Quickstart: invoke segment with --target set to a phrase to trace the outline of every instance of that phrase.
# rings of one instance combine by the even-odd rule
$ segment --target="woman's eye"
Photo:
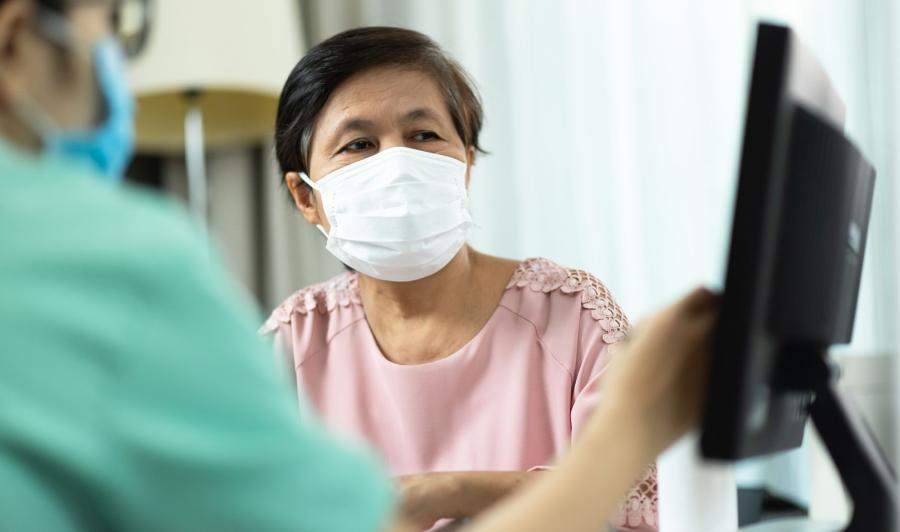
[[[414,134],[414,140],[422,142],[439,139],[440,138],[435,132],[431,131],[424,131]]]
[[[344,147],[341,151],[356,152],[363,151],[373,146],[373,145],[370,141],[363,139],[359,139],[354,141],[353,141],[346,145]]]

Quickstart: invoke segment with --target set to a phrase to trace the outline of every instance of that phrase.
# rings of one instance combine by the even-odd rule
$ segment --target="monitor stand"
[[[815,398],[810,408],[811,418],[838,472],[852,504],[852,514],[848,525],[818,524],[806,519],[779,520],[742,529],[747,532],[840,532],[894,532],[897,521],[897,490],[895,474],[869,427],[848,398],[837,387],[838,373],[827,360],[826,351],[820,348],[800,348],[781,358],[785,366],[776,373],[787,380],[779,384],[793,388],[814,391]]]

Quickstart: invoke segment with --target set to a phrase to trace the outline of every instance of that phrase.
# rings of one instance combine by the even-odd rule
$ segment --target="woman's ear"
[[[466,187],[468,190],[469,186],[471,177],[471,171],[476,161],[477,154],[476,150],[473,146],[469,146],[466,150],[467,165],[466,180]]]
[[[285,175],[285,182],[289,190],[295,205],[298,210],[308,222],[314,225],[327,225],[323,223],[323,217],[320,213],[318,207],[319,203],[315,194],[311,189],[300,177],[299,173],[295,172],[287,172]]]

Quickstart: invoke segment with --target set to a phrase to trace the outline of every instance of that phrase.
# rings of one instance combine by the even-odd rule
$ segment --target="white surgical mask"
[[[342,262],[361,273],[381,280],[404,282],[416,280],[432,275],[448,264],[466,242],[472,225],[465,179],[467,166],[457,159],[410,148],[394,147],[339,169],[313,183],[306,174],[299,174],[302,179],[321,194],[323,209],[331,227],[329,234],[319,227],[327,237],[327,249]]]

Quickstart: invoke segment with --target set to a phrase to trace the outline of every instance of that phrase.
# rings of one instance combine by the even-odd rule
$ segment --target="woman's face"
[[[340,85],[331,95],[317,118],[313,131],[309,153],[309,173],[312,180],[317,181],[336,170],[392,147],[406,147],[448,156],[466,163],[469,169],[474,161],[474,148],[467,149],[455,128],[444,97],[437,83],[427,74],[417,70],[401,68],[378,68],[358,74]],[[288,173],[285,177],[296,206],[310,223],[320,224],[328,231],[330,227],[321,207],[322,201],[316,192],[315,201],[297,173]]]

